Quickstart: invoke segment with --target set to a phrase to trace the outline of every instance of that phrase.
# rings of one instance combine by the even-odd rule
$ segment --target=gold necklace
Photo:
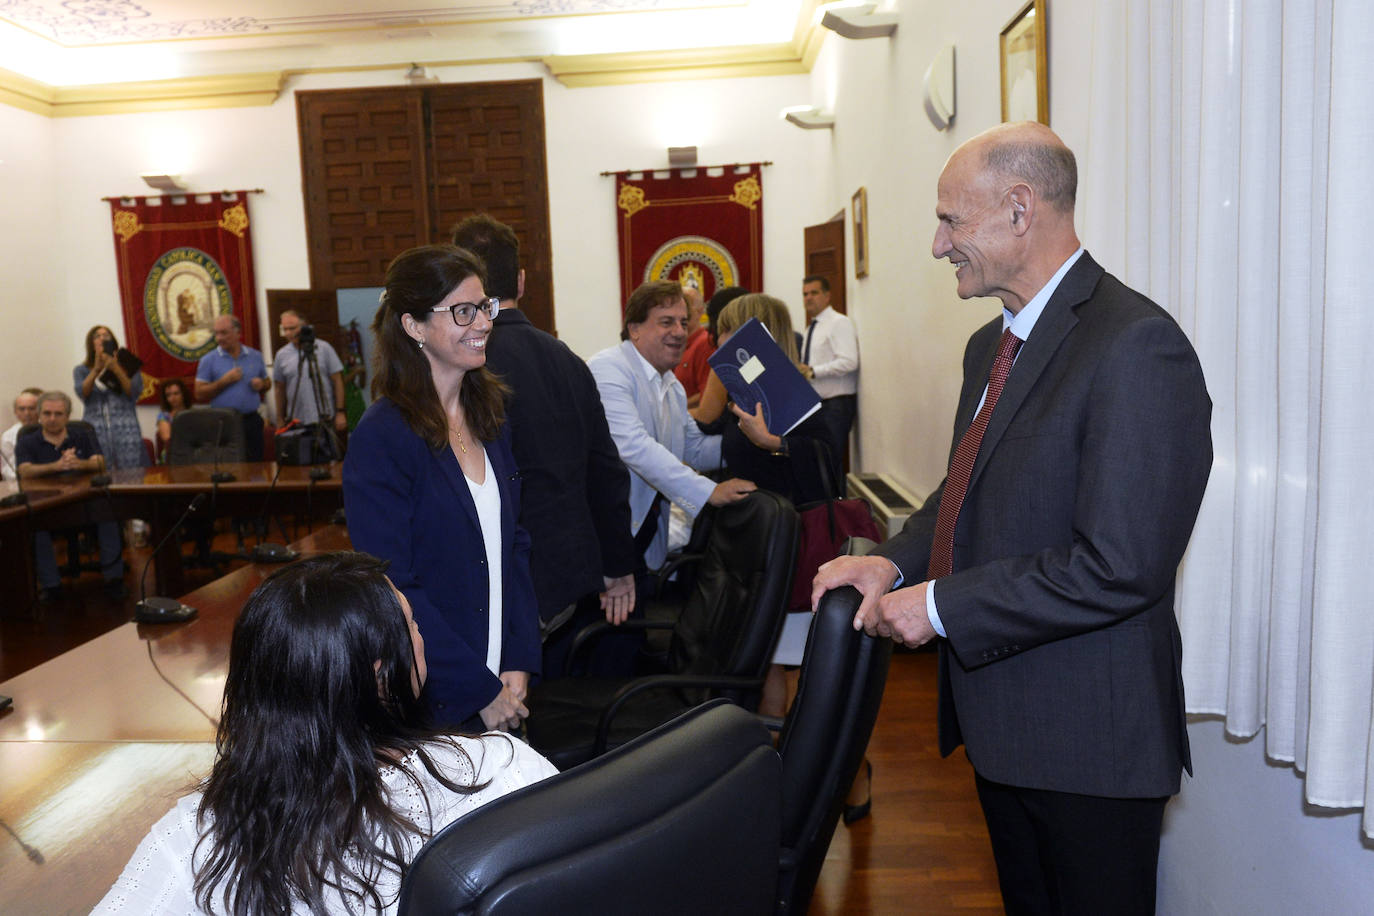
[[[468,450],[463,440],[461,430],[455,429],[455,434],[457,437],[459,447],[463,454],[467,454]]]

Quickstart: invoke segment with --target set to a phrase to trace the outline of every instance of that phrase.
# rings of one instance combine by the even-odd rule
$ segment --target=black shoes
[[[843,822],[848,826],[868,816],[871,812],[872,798],[872,763],[865,759],[864,764],[866,771],[866,781],[868,785],[868,791],[863,802],[853,805],[845,804],[842,811]]]

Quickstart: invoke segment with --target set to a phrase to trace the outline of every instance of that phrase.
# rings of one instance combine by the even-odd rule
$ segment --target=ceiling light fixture
[[[877,3],[864,3],[860,5],[842,5],[825,8],[821,21],[822,26],[845,38],[858,40],[863,39],[889,37],[896,31],[898,19],[897,14],[892,12],[874,13]]]

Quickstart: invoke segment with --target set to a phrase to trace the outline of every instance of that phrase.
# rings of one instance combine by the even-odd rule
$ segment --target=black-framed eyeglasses
[[[486,315],[490,320],[494,320],[500,310],[500,298],[490,297],[478,302],[468,303],[455,303],[451,305],[434,307],[430,311],[437,312],[449,311],[455,324],[460,327],[465,327],[471,325],[480,311]]]

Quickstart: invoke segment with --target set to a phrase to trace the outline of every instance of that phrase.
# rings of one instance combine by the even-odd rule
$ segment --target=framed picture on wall
[[[1049,125],[1049,109],[1046,28],[1046,0],[1029,0],[1006,25],[1000,33],[1001,113],[1003,122],[1030,120]]]
[[[862,278],[867,276],[869,272],[868,243],[868,228],[866,187],[860,187],[852,197],[852,214],[854,233],[854,251],[855,273],[857,278]]]

